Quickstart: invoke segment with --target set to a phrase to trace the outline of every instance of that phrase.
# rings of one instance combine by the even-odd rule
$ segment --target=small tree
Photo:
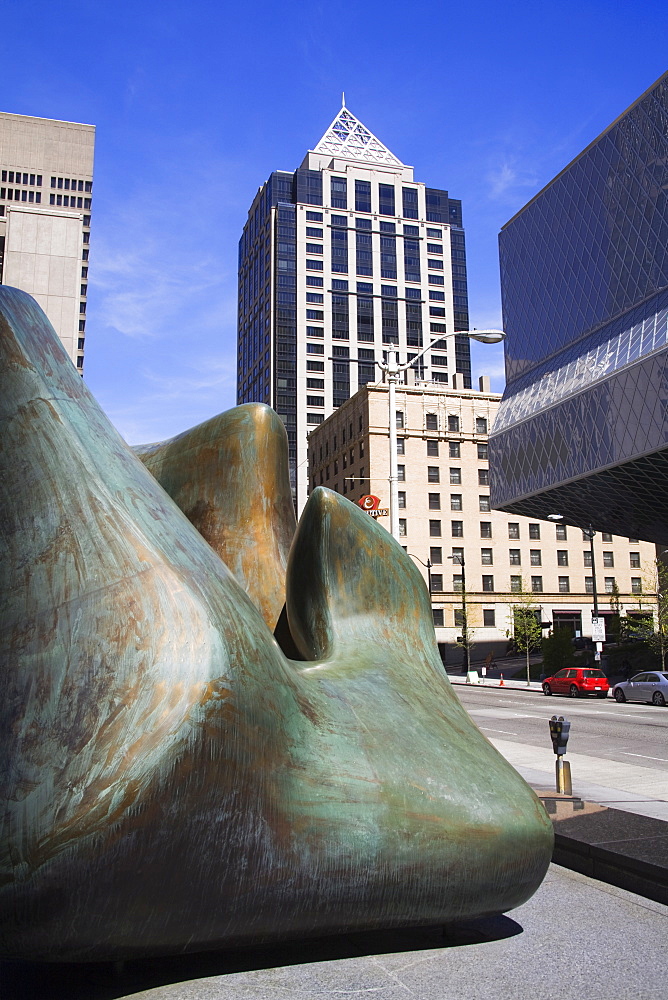
[[[569,629],[561,627],[554,628],[549,636],[543,639],[541,644],[542,650],[544,669],[546,673],[553,674],[567,665],[572,661],[573,653],[573,643]]]
[[[618,643],[622,637],[621,616],[620,589],[615,579],[612,585],[610,600],[610,606],[612,613],[607,623],[607,627],[613,642]]]
[[[526,667],[527,685],[530,684],[530,653],[541,645],[542,631],[539,617],[540,613],[535,600],[531,592],[527,592],[522,588],[519,592],[516,599],[517,603],[511,606],[512,629],[506,633],[513,636],[516,648],[526,656]]]
[[[651,628],[646,631],[644,637],[650,647],[659,657],[662,672],[666,670],[666,657],[668,653],[668,566],[660,560],[656,559],[655,563],[656,571],[656,618]],[[647,621],[648,626],[652,624],[648,616]]]

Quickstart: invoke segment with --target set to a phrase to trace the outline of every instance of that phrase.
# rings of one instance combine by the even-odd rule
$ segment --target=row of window
[[[42,175],[33,173],[3,169],[0,178],[3,183],[30,185],[31,186],[42,186]]]
[[[50,205],[55,205],[73,208],[82,208],[90,211],[92,202],[91,198],[84,198],[77,196],[57,195],[51,194],[49,200]],[[90,224],[90,219],[89,222],[84,224]]]
[[[78,191],[92,192],[92,182],[60,177],[56,177],[52,176],[50,182],[51,188],[55,188],[67,190]]]
[[[495,613],[495,609],[483,609],[483,627],[495,627],[496,623]],[[444,608],[432,608],[433,623],[435,627],[444,627]],[[454,609],[453,622],[455,628],[461,628],[463,625],[463,611],[460,609]]]
[[[0,187],[0,199],[11,201],[17,201],[32,203],[41,204],[41,192],[37,191],[24,190]]]
[[[369,233],[374,233],[371,220],[364,218],[356,218],[354,228],[346,216],[332,215],[329,221],[334,229],[350,229],[356,232]],[[377,233],[404,236],[411,240],[420,238],[420,227],[404,224],[402,232],[397,232],[396,224],[380,221]],[[324,228],[320,226],[305,226],[305,234],[307,238],[324,239]],[[443,244],[427,242],[427,253],[443,254]],[[441,229],[427,228],[427,240],[437,239],[442,240],[443,236]],[[322,223],[323,219],[322,213],[307,212],[307,221],[316,221]]]
[[[459,433],[461,430],[461,421],[459,416],[454,414],[448,414],[446,426],[449,433]],[[436,413],[426,413],[424,426],[426,430],[439,430],[439,415]],[[475,432],[479,434],[488,434],[488,420],[484,417],[475,417]],[[397,410],[395,416],[396,427],[402,429],[406,426],[404,413]],[[433,443],[438,445],[438,441]],[[487,447],[485,444],[485,451]]]

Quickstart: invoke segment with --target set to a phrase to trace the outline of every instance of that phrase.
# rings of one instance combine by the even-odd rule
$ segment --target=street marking
[[[520,734],[510,732],[493,729],[489,727],[478,727],[484,731],[488,731],[500,733],[508,735],[518,736]]]
[[[623,753],[622,754],[651,760],[664,762],[668,763],[668,759],[660,758],[634,753],[622,751],[611,751],[615,752]]]

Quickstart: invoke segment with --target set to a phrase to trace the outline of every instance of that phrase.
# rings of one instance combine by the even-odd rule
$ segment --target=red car
[[[555,675],[544,680],[542,684],[543,692],[546,696],[554,694],[563,694],[572,697],[579,697],[591,694],[599,698],[607,697],[609,686],[606,676],[600,669],[591,668],[569,667],[558,671]]]

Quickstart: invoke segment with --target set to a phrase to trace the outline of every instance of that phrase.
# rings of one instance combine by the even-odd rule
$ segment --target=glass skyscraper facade
[[[507,385],[490,440],[493,506],[506,511],[539,518],[559,512],[569,524],[592,524],[605,531],[668,544],[668,284],[668,77],[667,73],[503,227],[499,238],[504,319]]]
[[[251,206],[239,247],[237,403],[260,401],[274,407],[285,423],[288,435],[292,483],[299,511],[308,493],[307,434],[364,384],[377,381],[382,373],[377,365],[390,345],[398,345],[402,362],[418,352],[429,339],[469,328],[465,242],[460,201],[450,198],[448,192],[413,180],[413,169],[399,160],[344,106],[320,141],[295,172],[274,172],[259,190]],[[437,343],[410,373],[411,380],[455,386],[471,388],[470,341],[455,337],[454,357],[447,355],[447,342]]]

